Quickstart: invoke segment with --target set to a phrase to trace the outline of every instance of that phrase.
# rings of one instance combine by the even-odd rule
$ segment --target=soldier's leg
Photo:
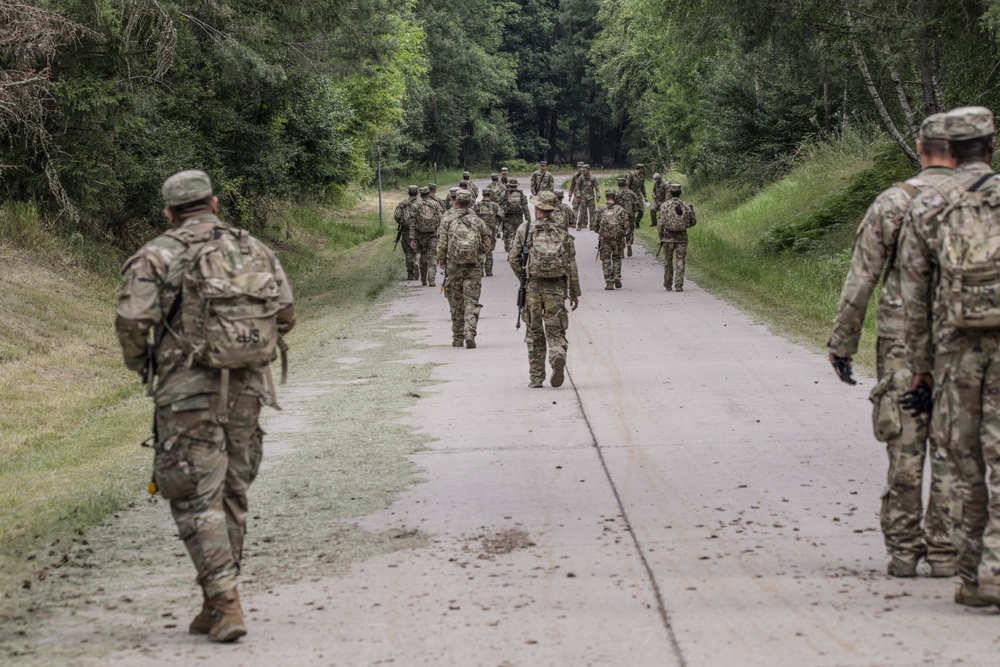
[[[529,292],[526,296],[526,306],[523,317],[526,327],[525,341],[528,347],[529,365],[529,373],[530,387],[541,387],[545,379],[545,365],[546,345],[545,334],[543,326],[543,306],[540,295]]]
[[[622,241],[616,239],[612,243],[612,253],[613,279],[620,281],[621,277],[622,260],[623,250],[622,246],[624,245]]]
[[[580,228],[580,213],[581,207],[579,198],[574,198],[574,199],[571,205],[572,206],[574,225],[579,231]]]
[[[881,497],[880,521],[887,551],[892,558],[890,573],[899,576],[914,576],[916,564],[925,553],[921,524],[923,515],[922,488],[927,426],[925,417],[916,418],[899,407],[899,399],[909,388],[910,378],[905,345],[901,340],[879,338],[877,344],[877,366],[879,381],[872,393],[874,430],[876,439],[885,443],[889,461],[886,487]]]
[[[463,287],[461,277],[457,275],[447,275],[444,287],[444,292],[449,304],[452,327],[453,343],[457,346],[463,346],[465,337],[464,334],[465,327],[464,316],[464,306]]]
[[[491,248],[487,250],[483,268],[486,276],[493,276],[493,267],[494,259],[493,252],[496,246],[496,233],[494,229],[490,227],[492,242]]]
[[[587,214],[587,229],[596,229],[596,224],[595,217],[596,213],[595,200],[590,200],[585,203]]]
[[[988,491],[988,518],[983,536],[982,553],[978,570],[980,590],[994,597],[1000,596],[1000,350],[995,339],[984,345],[988,355],[982,386],[983,398],[980,431],[984,463],[989,466]]]
[[[540,295],[543,306],[543,318],[545,338],[548,346],[548,355],[550,364],[554,364],[555,360],[560,357],[566,359],[568,348],[568,343],[566,337],[566,331],[568,324],[568,313],[563,295],[549,294]]]
[[[606,283],[606,289],[613,289],[612,285],[614,278],[613,257],[611,243],[606,239],[602,241],[599,252],[602,263],[603,272]]]
[[[644,215],[644,205],[640,202],[639,208],[636,212],[634,216],[634,227],[639,228]]]
[[[426,272],[428,285],[433,287],[436,283],[437,264],[436,249],[436,244],[437,240],[436,236],[431,235],[426,240],[425,245],[426,249],[421,253],[426,257],[427,267]]]
[[[658,210],[650,209],[651,222],[651,226],[656,227],[658,223]]]
[[[227,473],[226,435],[217,418],[217,396],[201,395],[182,400],[170,405],[158,407],[156,412],[157,426],[160,442],[156,445],[154,457],[154,479],[163,498],[168,501],[181,538],[197,570],[197,580],[207,599],[235,588],[239,568],[233,551],[223,498],[224,485]]]
[[[408,240],[401,240],[401,244],[404,255],[407,274],[407,280],[414,280],[418,278],[418,270],[416,264],[416,254],[409,244]]]
[[[674,288],[679,291],[683,289],[686,264],[687,243],[678,243],[676,246],[676,259],[674,271]]]
[[[483,305],[479,302],[482,286],[481,276],[476,272],[471,272],[465,276],[462,283],[464,320],[464,336],[467,341],[476,339],[479,315]]]
[[[664,265],[664,277],[663,286],[668,290],[673,290],[673,257],[675,244],[670,242],[662,242],[662,249]]]
[[[241,393],[237,397],[229,413],[229,421],[225,428],[227,438],[226,449],[228,460],[223,499],[230,541],[235,559],[238,568],[241,561],[244,537],[246,532],[246,517],[248,509],[248,489],[256,477],[262,457],[262,440],[263,432],[258,425],[261,408],[260,398],[255,393]]]

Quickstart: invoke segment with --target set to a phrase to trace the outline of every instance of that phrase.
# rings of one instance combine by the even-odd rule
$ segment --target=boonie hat
[[[463,189],[458,189],[455,197],[456,203],[464,204],[465,203],[472,203],[473,199],[474,199],[472,194],[469,190]]]
[[[537,208],[550,211],[558,209],[558,200],[555,194],[549,191],[543,191],[530,199],[530,202]]]
[[[991,136],[995,133],[994,118],[993,113],[985,107],[960,107],[945,113],[945,130],[949,141],[962,141]]]
[[[213,195],[212,185],[209,177],[205,172],[198,170],[187,170],[173,174],[163,183],[161,191],[164,200],[167,207],[173,207],[205,199]]]
[[[945,126],[946,113],[935,113],[925,118],[921,125],[919,132],[919,138],[922,140],[935,139],[944,140],[948,139],[947,132]]]

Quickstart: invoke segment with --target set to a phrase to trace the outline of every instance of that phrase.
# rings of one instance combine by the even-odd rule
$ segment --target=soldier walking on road
[[[630,220],[634,220],[636,210],[642,208],[642,203],[638,196],[632,191],[625,187],[626,178],[620,176],[617,180],[618,186],[616,203],[624,209]],[[624,251],[628,257],[632,257],[632,246],[634,238],[634,229],[630,224],[622,240]]]
[[[443,209],[434,198],[428,187],[427,193],[421,192],[422,198],[418,206],[416,219],[410,230],[409,244],[411,248],[417,255],[417,264],[422,285],[427,286],[435,286],[437,260],[436,253],[438,230],[441,222]]]
[[[1000,605],[1000,484],[997,467],[1000,463],[1000,405],[996,399],[1000,392],[1000,264],[1000,178],[992,174],[991,165],[995,149],[993,113],[983,107],[964,107],[946,113],[943,124],[957,165],[951,178],[923,191],[912,201],[901,235],[898,258],[902,273],[901,288],[905,320],[905,340],[914,377],[903,405],[920,412],[931,412],[930,439],[944,450],[955,474],[951,496],[958,572],[963,582],[954,595],[956,603],[976,607]]]
[[[454,212],[442,226],[437,246],[440,267],[447,271],[445,290],[451,310],[453,346],[471,349],[476,347],[477,325],[482,305],[479,301],[482,287],[482,268],[486,255],[492,245],[490,232],[485,222],[470,210],[473,202],[471,192],[461,189],[456,196]]]
[[[429,195],[431,199],[439,205],[440,211],[443,214],[447,209],[445,200],[437,196],[437,188],[436,184],[432,183],[427,186],[429,190]]]
[[[510,183],[509,182],[509,169],[505,167],[501,169],[500,180],[501,185],[505,188],[505,190],[509,188]]]
[[[482,192],[482,200],[474,204],[473,210],[486,224],[490,232],[490,247],[485,255],[484,266],[484,276],[493,276],[493,252],[496,246],[496,240],[503,223],[503,213],[500,205],[492,200],[492,189],[484,188]]]
[[[617,194],[615,190],[608,190],[606,194],[607,203],[601,207],[595,219],[595,229],[599,238],[599,256],[602,261],[602,265],[607,291],[622,287],[621,273],[623,241],[631,228],[631,221],[626,211],[617,202]]]
[[[262,403],[276,404],[269,365],[295,321],[291,286],[280,263],[268,247],[244,231],[226,225],[217,218],[218,204],[207,173],[183,170],[163,183],[164,212],[172,228],[147,244],[126,262],[116,312],[115,328],[127,367],[143,376],[155,401],[153,487],[168,501],[180,535],[197,570],[205,602],[188,629],[218,642],[232,642],[247,633],[237,590],[248,508],[248,489],[255,478],[262,458],[262,432],[257,424]],[[228,317],[224,319],[211,304],[225,305]]]
[[[597,223],[594,217],[596,204],[600,199],[600,191],[598,182],[596,177],[591,176],[589,164],[584,164],[582,173],[577,180],[572,194],[575,204],[578,203],[576,225],[577,230],[592,228]]]
[[[480,192],[478,187],[473,183],[470,172],[464,170],[463,175],[463,181],[467,183],[467,187],[465,189],[469,190],[472,193],[474,201],[479,198]]]
[[[572,228],[575,220],[573,212],[569,205],[565,203],[565,191],[561,189],[555,191],[558,201],[558,210],[552,214],[553,218],[558,218],[559,222],[568,230]]]
[[[579,205],[579,199],[574,196],[576,183],[583,172],[583,167],[585,163],[581,162],[576,162],[576,171],[570,179],[568,190],[573,213],[571,226],[575,226],[578,215]]]
[[[661,206],[658,225],[659,241],[664,254],[664,286],[667,291],[674,289],[679,292],[683,291],[684,278],[688,239],[687,229],[696,225],[696,218],[693,206],[680,199],[682,189],[679,184],[670,184],[670,198]]]
[[[414,280],[418,278],[415,260],[415,254],[409,243],[409,231],[416,217],[418,205],[417,200],[418,187],[411,184],[408,188],[409,199],[399,202],[394,212],[394,218],[397,224],[397,242],[402,241],[402,248],[404,255],[407,274],[407,280]]]
[[[953,544],[949,506],[950,473],[947,460],[933,438],[930,442],[930,493],[925,517],[922,500],[924,465],[928,447],[926,416],[914,416],[898,407],[912,380],[904,338],[904,317],[900,281],[900,263],[895,261],[900,231],[914,196],[950,178],[954,164],[947,140],[944,114],[934,114],[923,121],[917,145],[923,168],[920,174],[882,192],[869,208],[856,233],[851,266],[844,285],[832,335],[828,344],[830,360],[845,381],[853,382],[849,373],[852,357],[856,354],[869,301],[876,285],[885,273],[877,314],[877,384],[871,393],[876,439],[886,444],[889,461],[887,483],[881,504],[881,526],[890,560],[887,574],[898,577],[916,577],[917,564],[922,557],[931,565],[931,577],[954,576],[956,552]]]
[[[551,173],[546,170],[548,165],[546,161],[539,162],[539,170],[537,170],[531,175],[530,184],[530,190],[532,197],[542,191],[555,191],[554,179]]]
[[[499,174],[493,173],[491,176],[491,183],[487,185],[487,189],[491,190],[493,194],[492,198],[494,202],[499,204],[503,199],[503,195],[505,191],[505,187],[500,182]]]
[[[658,212],[668,197],[669,193],[669,181],[663,179],[659,173],[656,173],[652,176],[654,181],[652,190],[653,198],[650,208],[651,214],[651,226],[657,226],[658,222]]]
[[[541,388],[545,379],[546,350],[552,368],[551,385],[556,388],[563,384],[568,348],[566,333],[568,326],[568,315],[565,302],[568,297],[572,311],[577,309],[581,293],[573,239],[561,221],[553,221],[550,216],[558,209],[557,197],[552,192],[544,191],[531,199],[535,209],[535,222],[523,224],[519,227],[512,242],[508,260],[513,272],[520,277],[523,249],[527,244],[526,289],[526,302],[522,318],[526,325],[525,341],[528,347],[530,388]]]
[[[509,252],[511,242],[518,227],[524,220],[530,220],[530,214],[528,210],[528,200],[519,188],[518,179],[510,179],[504,197],[502,205],[504,214],[503,235],[505,250]]]
[[[634,228],[639,228],[644,212],[645,205],[648,201],[645,185],[644,164],[640,163],[635,165],[635,169],[627,176],[625,186],[636,195],[639,201],[639,205],[633,213]]]

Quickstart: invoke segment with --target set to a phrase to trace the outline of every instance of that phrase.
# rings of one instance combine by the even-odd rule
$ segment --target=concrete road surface
[[[415,528],[431,537],[428,546],[384,555],[354,566],[344,577],[305,582],[255,596],[246,604],[273,611],[238,647],[201,649],[216,664],[267,665],[646,666],[758,666],[1000,665],[1000,618],[995,610],[975,611],[952,604],[953,580],[887,578],[877,512],[886,463],[883,448],[871,437],[867,380],[853,388],[836,381],[823,356],[779,337],[689,281],[685,293],[665,292],[659,263],[637,245],[635,256],[624,261],[623,290],[605,291],[593,232],[575,233],[583,293],[579,310],[570,316],[568,380],[562,388],[529,389],[524,329],[515,332],[517,282],[498,243],[495,276],[485,279],[477,350],[452,348],[447,302],[437,289],[410,283],[385,315],[414,317],[412,360],[436,363],[435,380],[404,421],[434,440],[414,458],[425,479],[388,509],[362,519],[365,529]],[[311,595],[324,603],[307,614],[275,614],[290,598],[300,602]],[[688,261],[698,262],[695,242]]]

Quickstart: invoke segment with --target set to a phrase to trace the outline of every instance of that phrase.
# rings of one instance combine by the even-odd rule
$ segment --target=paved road
[[[593,232],[580,232],[576,238],[584,294],[570,324],[569,379],[562,388],[529,389],[523,332],[514,331],[516,280],[498,251],[496,276],[485,279],[478,349],[452,348],[447,303],[438,290],[410,283],[386,315],[413,317],[413,360],[438,364],[433,383],[404,420],[434,441],[415,458],[425,478],[389,509],[363,519],[366,529],[417,528],[432,538],[426,547],[384,555],[354,566],[345,577],[306,582],[254,597],[248,604],[273,610],[288,600],[321,595],[325,607],[258,627],[241,649],[212,653],[219,664],[372,665],[598,665],[777,666],[997,664],[997,613],[959,608],[950,601],[955,581],[888,579],[877,518],[885,455],[870,435],[866,380],[854,389],[835,381],[820,355],[788,342],[691,283],[683,294],[664,292],[660,265],[642,249],[624,263],[622,291],[604,292]]]

